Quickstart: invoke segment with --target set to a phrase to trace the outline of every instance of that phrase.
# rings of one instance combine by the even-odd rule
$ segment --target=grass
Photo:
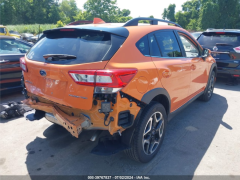
[[[54,24],[30,24],[28,25],[7,25],[7,27],[9,31],[11,30],[16,31],[20,33],[27,33],[38,34],[40,31],[40,33],[45,30],[56,28],[56,25]],[[40,25],[40,29],[39,27]]]

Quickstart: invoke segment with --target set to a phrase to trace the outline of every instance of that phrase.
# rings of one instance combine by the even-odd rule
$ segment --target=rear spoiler
[[[129,31],[124,27],[106,27],[94,26],[93,24],[89,24],[89,25],[69,26],[58,28],[47,30],[43,31],[43,34],[47,35],[49,33],[64,31],[85,30],[94,31],[98,31],[105,32],[113,34],[127,38],[129,34]]]

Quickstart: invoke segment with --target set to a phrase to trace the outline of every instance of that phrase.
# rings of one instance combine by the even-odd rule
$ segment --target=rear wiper
[[[62,54],[47,54],[43,55],[44,59],[48,61],[53,61],[64,60],[74,59],[78,58],[74,55]]]
[[[216,43],[216,46],[233,46],[231,44],[223,43]]]

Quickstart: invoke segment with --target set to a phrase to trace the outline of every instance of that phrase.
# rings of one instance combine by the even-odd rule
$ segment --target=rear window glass
[[[240,44],[240,34],[234,33],[219,34],[213,33],[203,33],[198,40],[201,45],[211,46],[215,46],[217,44],[225,44],[235,46],[239,46]]]
[[[148,56],[150,55],[149,48],[148,39],[147,35],[145,36],[139,40],[136,44],[136,46],[143,55]]]
[[[161,57],[161,56],[158,44],[157,43],[156,39],[153,34],[149,36],[150,40],[150,46],[151,52],[151,56],[156,57]]]
[[[104,60],[108,60],[112,57],[122,44],[125,40],[125,38],[108,33],[101,32],[97,31],[83,30],[65,31],[61,31],[53,31],[47,34],[45,38],[41,39],[36,45],[34,45],[27,55],[28,58],[32,60],[55,64],[79,64],[84,63],[95,62]],[[47,55],[48,54],[63,54],[72,55],[76,56],[76,59],[63,59],[55,61],[48,61],[44,59],[43,55]]]

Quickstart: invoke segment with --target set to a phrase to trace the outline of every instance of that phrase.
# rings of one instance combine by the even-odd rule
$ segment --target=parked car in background
[[[191,33],[192,36],[196,39],[203,33],[201,32],[195,32]]]
[[[32,37],[34,37],[34,35],[30,33],[23,33],[22,35],[22,39],[28,42],[32,42]]]
[[[213,94],[216,71],[216,64],[208,49],[204,49],[189,33],[176,23],[159,19],[138,17],[131,20],[126,23],[105,23],[101,20],[89,25],[75,25],[44,31],[45,37],[36,43],[21,61],[24,78],[22,84],[26,86],[23,91],[26,97],[25,103],[36,110],[36,114],[45,116],[47,120],[62,126],[77,138],[83,130],[105,130],[111,133],[109,147],[105,149],[108,137],[104,142],[104,146],[100,144],[95,153],[102,154],[108,152],[114,153],[124,149],[131,158],[137,161],[146,163],[153,159],[160,149],[166,130],[167,122],[195,99],[199,98],[204,101],[209,101]],[[147,20],[152,24],[138,25],[140,20]],[[158,22],[165,22],[165,25],[158,25]],[[176,25],[170,27],[167,23]],[[186,49],[183,43],[188,44]]]
[[[21,77],[22,73],[19,62],[19,59],[24,56],[25,53],[30,49],[32,45],[26,42],[16,38],[8,36],[0,36],[0,88],[0,93],[3,94],[12,92],[17,90],[21,90],[22,89],[21,84]]]
[[[0,25],[0,35],[3,36],[10,36],[21,39],[21,35],[19,34],[12,33],[12,34],[9,32],[6,26]]]
[[[227,77],[232,76],[230,77],[240,78],[240,30],[238,29],[212,29],[212,28],[202,33],[202,35],[198,38],[198,42],[200,43],[202,47],[206,48],[211,49],[211,53],[214,59],[216,60],[218,69],[218,76]]]
[[[29,41],[35,43],[40,39],[43,34],[44,33],[41,33],[34,36],[31,36]]]
[[[10,30],[9,33],[12,34],[20,36],[20,39],[22,39],[22,37],[20,33],[16,31]]]

